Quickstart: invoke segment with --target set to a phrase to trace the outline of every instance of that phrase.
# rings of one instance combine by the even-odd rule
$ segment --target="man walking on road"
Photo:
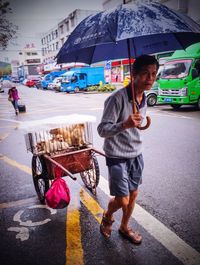
[[[113,215],[117,210],[122,209],[122,218],[119,233],[133,243],[138,244],[142,242],[142,236],[127,225],[134,208],[137,195],[138,195],[138,187],[142,181],[142,174],[144,165],[142,153],[142,140],[140,130],[136,127],[140,126],[146,115],[147,104],[146,103],[145,90],[150,90],[155,80],[159,65],[154,56],[142,55],[135,60],[132,71],[135,90],[135,100],[137,109],[137,113],[133,115],[131,86],[130,84],[126,87],[118,90],[114,93],[105,101],[103,114],[101,122],[98,126],[98,132],[101,137],[104,137],[104,149],[106,157],[106,163],[108,167],[110,194],[115,197],[109,201],[107,210],[104,211],[100,227],[100,231],[107,240],[111,236],[112,226],[114,220]]]

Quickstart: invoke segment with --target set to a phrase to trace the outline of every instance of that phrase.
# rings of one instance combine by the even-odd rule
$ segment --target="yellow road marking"
[[[199,264],[200,258],[200,254],[194,249],[188,245],[174,233],[167,228],[160,222],[143,209],[137,204],[134,214],[136,221],[140,224],[157,240],[177,258],[184,264],[190,265],[194,265]],[[67,246],[66,251],[66,265],[70,265],[75,264],[80,265],[84,264],[84,260],[82,247],[81,240],[80,213],[77,208],[78,202],[78,196],[74,196],[77,201],[70,203],[68,209],[66,225],[66,241]],[[92,214],[99,223],[101,219],[100,216],[102,214],[103,210],[99,205],[85,190],[81,189],[80,194],[81,201]],[[30,173],[31,171],[28,167],[21,165],[16,162],[4,156],[0,156],[0,159],[2,159],[13,166],[16,166],[20,169]],[[108,188],[108,184],[105,179],[101,178],[99,187],[109,196]],[[79,185],[74,185],[76,190]]]
[[[74,210],[68,208],[67,214],[66,231],[66,242],[67,240],[66,247],[66,265],[70,265],[74,264],[79,265],[83,265],[84,263],[83,252],[81,240],[81,235],[80,218],[80,214],[79,210],[74,209]]]
[[[74,196],[75,197],[75,201],[70,202],[67,213],[66,230],[66,265],[70,265],[74,264],[79,265],[83,265],[84,263],[83,251],[82,247],[81,238],[80,215],[77,199],[78,196]],[[15,161],[5,156],[1,155],[0,154],[0,159],[14,167],[16,167],[21,170],[29,174],[31,174],[31,170],[30,168]],[[4,203],[0,204],[0,209],[2,208],[6,208],[14,206],[17,206],[17,204],[21,205],[28,202],[29,198],[25,200],[21,200],[17,202]],[[77,185],[74,190],[75,190],[76,194],[77,195],[78,190],[79,186]],[[32,202],[34,198],[30,198],[30,202]]]
[[[67,219],[66,232],[67,234],[66,239],[67,237],[66,259],[66,265],[77,264],[75,265],[80,265],[84,264],[83,250],[82,248],[81,239],[80,234],[81,236],[80,221],[80,213],[78,209],[77,211],[78,206],[78,202],[71,202],[68,208]],[[82,188],[81,187],[80,196],[81,201],[85,206],[91,213],[100,224],[101,221],[101,216],[103,212],[103,210],[97,202]],[[77,196],[73,196],[73,198],[77,198],[75,200],[79,197]]]
[[[101,216],[103,212],[103,210],[97,202],[83,189],[82,189],[80,193],[80,197],[82,202],[85,206],[92,214],[99,223],[101,222]]]
[[[5,156],[2,156],[1,154],[0,159],[2,160],[8,164],[9,164],[14,167],[16,167],[21,170],[29,174],[32,174],[31,169],[28,167],[24,165],[20,164],[14,160],[11,159]]]
[[[7,133],[4,133],[0,134],[0,142],[7,138],[9,134]]]
[[[75,186],[70,190],[71,196],[71,200],[69,205],[67,209],[66,231],[66,265],[73,265],[71,264],[83,265],[84,263],[84,258],[81,239],[81,234],[80,213],[80,198],[79,200],[80,187],[77,183],[74,185],[74,180],[70,179],[72,178],[67,178],[67,182],[69,186],[73,185]]]

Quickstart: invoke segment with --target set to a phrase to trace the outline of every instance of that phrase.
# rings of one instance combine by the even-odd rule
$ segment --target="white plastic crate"
[[[65,125],[62,119],[60,117],[61,125],[55,125],[55,122],[52,121],[55,120],[55,116],[54,119],[46,119],[42,121],[47,123],[43,123],[40,127],[38,124],[39,122],[34,121],[36,126],[33,124],[29,127],[29,132],[25,134],[25,139],[27,151],[29,151],[35,154],[55,154],[60,152],[65,151],[77,150],[92,145],[92,122],[73,123],[72,120],[68,118]],[[73,121],[77,121],[81,119],[73,119]],[[67,116],[64,116],[65,118],[70,116],[72,119],[71,115]],[[55,121],[58,123],[58,120]]]

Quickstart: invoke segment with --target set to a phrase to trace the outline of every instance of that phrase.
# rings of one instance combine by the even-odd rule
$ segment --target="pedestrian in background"
[[[18,115],[19,112],[18,103],[19,98],[18,91],[15,86],[13,86],[9,89],[8,93],[9,97],[8,95],[8,99],[12,104],[15,110],[16,115]]]
[[[142,237],[139,233],[130,228],[128,224],[133,211],[138,193],[138,188],[142,181],[142,174],[144,165],[142,153],[142,143],[141,132],[138,128],[141,124],[146,115],[147,104],[146,101],[145,90],[150,90],[155,80],[159,65],[158,62],[154,56],[143,55],[135,59],[131,75],[133,76],[135,92],[135,101],[137,109],[137,113],[133,114],[132,95],[132,89],[130,84],[124,88],[118,90],[109,97],[105,101],[102,119],[97,129],[100,136],[104,138],[104,149],[106,157],[106,164],[108,168],[108,176],[110,192],[111,196],[115,196],[109,201],[107,210],[103,214],[102,220],[100,226],[100,231],[107,240],[110,237],[114,220],[113,215],[117,210],[122,209],[122,219],[118,232],[125,238],[136,244],[141,243]]]

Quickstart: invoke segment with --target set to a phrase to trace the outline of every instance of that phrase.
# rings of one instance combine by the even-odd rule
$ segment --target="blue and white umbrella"
[[[200,26],[190,18],[182,14],[178,13],[159,3],[143,4],[136,3],[134,4],[122,4],[113,9],[97,13],[86,18],[76,27],[62,47],[56,57],[57,63],[76,62],[81,62],[89,64],[101,61],[116,59],[129,58],[129,62],[131,62],[131,58],[135,58],[143,54],[150,54],[176,50],[180,49],[184,49],[193,43],[200,42]],[[131,75],[132,96],[133,102],[133,113],[136,113],[134,85]],[[150,118],[147,116],[147,125],[144,127],[139,128],[144,129],[150,125]],[[129,64],[131,71],[131,63]]]
[[[183,49],[192,44],[200,41],[200,26],[190,18],[180,13],[178,13],[161,4],[157,3],[146,4],[126,4],[120,5],[115,8],[89,16],[85,19],[76,27],[62,47],[56,57],[57,59],[57,63],[74,62],[81,62],[89,64],[101,61],[108,60],[125,58],[129,57],[127,46],[127,38],[130,44],[131,57],[134,58],[142,54],[150,54],[169,51],[173,51],[179,49]]]

